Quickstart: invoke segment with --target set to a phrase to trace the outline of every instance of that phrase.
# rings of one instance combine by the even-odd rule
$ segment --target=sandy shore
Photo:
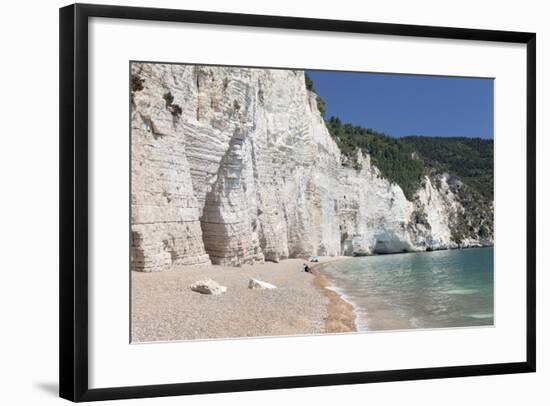
[[[356,321],[357,317],[353,305],[346,301],[336,292],[330,289],[331,283],[327,277],[320,272],[320,268],[322,268],[323,262],[313,268],[313,273],[315,274],[314,285],[321,289],[324,294],[328,297],[329,303],[327,310],[328,314],[325,323],[325,333],[334,333],[353,332],[357,331],[357,326]],[[340,257],[337,259],[349,259],[349,257]]]
[[[302,272],[303,259],[290,259],[275,263],[269,262],[236,268],[217,266],[209,266],[178,268],[168,272],[153,273],[131,272],[132,327],[132,342],[164,341],[198,339],[316,334],[355,331],[355,314],[351,305],[343,300],[337,293],[326,288],[330,282],[314,268],[313,274]],[[227,292],[221,295],[204,295],[189,290],[189,284],[201,279],[212,279],[227,287]],[[273,290],[248,290],[248,282],[252,277],[278,286]],[[347,257],[321,257],[321,264]]]

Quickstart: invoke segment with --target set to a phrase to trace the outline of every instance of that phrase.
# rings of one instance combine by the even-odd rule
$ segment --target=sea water
[[[482,326],[494,324],[493,277],[493,248],[466,249],[360,257],[329,263],[322,268],[322,272],[330,279],[334,289],[354,305],[357,315],[356,323],[359,331],[372,330]]]

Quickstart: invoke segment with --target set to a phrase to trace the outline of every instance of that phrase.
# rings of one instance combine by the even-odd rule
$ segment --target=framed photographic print
[[[528,372],[535,372],[535,33],[529,33],[207,12],[76,4],[60,9],[60,396],[73,401],[85,401]]]

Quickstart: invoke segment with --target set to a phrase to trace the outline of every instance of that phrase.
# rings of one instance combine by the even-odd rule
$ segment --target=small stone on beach
[[[197,292],[204,294],[218,295],[226,292],[227,288],[221,285],[215,281],[211,279],[205,280],[200,280],[193,283],[190,287],[191,290]]]
[[[258,289],[263,290],[276,289],[276,286],[266,282],[260,280],[254,279],[250,279],[248,286],[249,289]]]

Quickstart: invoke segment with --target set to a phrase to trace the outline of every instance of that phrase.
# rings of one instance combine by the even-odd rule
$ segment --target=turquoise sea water
[[[368,330],[457,327],[493,325],[494,319],[493,284],[493,248],[470,249],[384,255],[357,258],[329,263],[322,268],[322,272],[330,279],[335,290],[354,305],[358,316],[357,323],[359,331]]]

